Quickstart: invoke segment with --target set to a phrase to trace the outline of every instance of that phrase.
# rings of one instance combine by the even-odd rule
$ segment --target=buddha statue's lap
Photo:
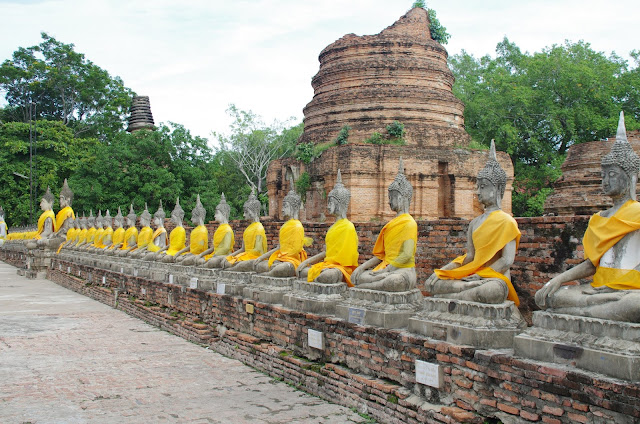
[[[610,153],[602,158],[602,186],[604,193],[613,199],[613,206],[591,217],[583,239],[585,261],[555,277],[536,293],[535,300],[538,306],[551,312],[629,322],[640,323],[640,204],[636,200],[636,187],[640,161],[628,142],[624,125],[624,117],[621,112],[616,139]],[[564,286],[563,284],[578,280],[584,280],[592,277],[592,283]]]
[[[245,219],[250,220],[251,224],[247,227],[243,233],[243,242],[241,248],[227,256],[223,259],[219,259],[221,268],[236,272],[253,272],[256,260],[267,251],[267,243],[266,234],[263,225],[259,222],[261,204],[255,195],[255,191],[253,189],[248,199],[244,204],[243,209]]]
[[[206,212],[200,200],[200,196],[198,195],[194,209],[192,211],[192,216],[191,220],[196,226],[191,232],[189,246],[184,248],[176,253],[175,258],[175,262],[185,266],[195,264],[200,254],[207,250],[208,246],[208,231],[204,224]]]
[[[145,208],[140,217],[140,223],[142,227],[138,233],[135,246],[129,250],[124,250],[122,254],[133,259],[142,259],[148,252],[148,245],[152,242],[154,231],[150,228],[152,217],[148,210],[147,204],[145,202]]]
[[[165,213],[162,207],[162,201],[161,201],[158,209],[154,215],[154,224],[156,228],[152,235],[150,240],[143,250],[141,250],[140,255],[141,258],[146,261],[153,261],[162,256],[168,247],[168,239],[164,225]]]

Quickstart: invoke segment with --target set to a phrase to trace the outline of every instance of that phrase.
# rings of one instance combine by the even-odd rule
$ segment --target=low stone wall
[[[54,259],[48,277],[61,285],[115,307],[159,327],[199,343],[207,344],[217,351],[240,360],[311,393],[344,405],[355,407],[382,422],[484,423],[486,419],[498,419],[504,422],[530,422],[563,423],[571,422],[622,423],[640,422],[640,383],[614,379],[568,367],[518,358],[509,350],[482,350],[430,339],[401,330],[391,330],[353,324],[334,317],[293,311],[281,306],[164,283],[79,265]],[[415,365],[416,359],[440,366],[444,376],[441,388],[430,387],[416,382]],[[310,329],[324,333],[324,349],[309,348],[308,333]]]

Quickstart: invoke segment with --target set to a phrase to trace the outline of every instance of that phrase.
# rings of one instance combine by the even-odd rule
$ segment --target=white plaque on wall
[[[216,287],[216,293],[219,294],[225,294],[226,284],[224,283],[218,283]]]
[[[324,348],[323,345],[323,333],[319,331],[308,329],[308,343],[309,347],[322,350]]]
[[[418,383],[426,385],[437,388],[441,388],[443,383],[443,373],[442,366],[435,364],[419,360],[415,360],[415,364],[416,380]]]
[[[173,284],[174,280],[174,278],[173,274],[169,274],[169,276],[168,280],[169,284]]]
[[[105,285],[106,285],[106,276],[102,276],[102,284]]]
[[[122,266],[120,269],[120,273],[124,273],[124,269]]]
[[[144,295],[146,294],[146,289],[145,287],[141,287],[141,294]]]
[[[69,265],[67,268],[67,273],[71,273],[71,268]]]
[[[136,268],[134,268],[133,273],[134,277],[137,277],[138,275],[138,269]]]
[[[197,289],[198,287],[198,278],[196,277],[192,277],[190,280],[190,288],[193,289]]]

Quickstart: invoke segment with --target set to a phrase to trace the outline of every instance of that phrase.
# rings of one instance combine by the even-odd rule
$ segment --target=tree
[[[276,121],[270,126],[265,125],[259,116],[250,111],[239,110],[235,105],[230,105],[226,112],[235,119],[231,126],[231,133],[227,135],[212,133],[219,143],[218,152],[226,152],[228,157],[236,164],[239,171],[243,174],[248,185],[255,188],[260,195],[265,190],[266,176],[269,163],[274,160],[284,157],[292,152],[303,128],[301,124],[286,129],[287,122],[280,122]]]
[[[73,129],[75,135],[108,137],[123,128],[133,92],[125,87],[120,77],[111,77],[109,73],[86,59],[83,54],[75,52],[73,44],[65,44],[42,32],[42,44],[25,48],[21,47],[13,53],[12,59],[4,61],[0,67],[0,90],[6,92],[6,99],[13,112],[24,122],[34,119],[32,103],[36,105],[37,119],[58,120]]]
[[[432,39],[442,44],[446,44],[451,36],[442,25],[436,15],[435,10],[428,8],[425,0],[417,0],[413,3],[412,8],[422,8],[427,10],[430,23],[430,34]]]
[[[608,56],[592,50],[589,44],[582,41],[552,46],[532,55],[522,51],[506,38],[497,45],[496,59],[487,56],[477,59],[464,52],[451,58],[450,64],[456,79],[453,92],[465,103],[465,127],[476,142],[486,145],[495,138],[497,148],[510,154],[514,162],[515,180],[513,203],[514,213],[521,216],[541,215],[545,198],[551,191],[549,187],[561,174],[560,167],[563,162],[568,148],[573,144],[605,138],[614,134],[619,112],[637,98],[640,79],[636,70],[629,72],[627,62],[614,54]],[[627,126],[630,130],[636,127],[640,117],[636,106],[627,111]]]

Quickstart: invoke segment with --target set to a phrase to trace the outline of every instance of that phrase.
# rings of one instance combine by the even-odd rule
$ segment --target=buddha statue
[[[621,113],[615,142],[611,150],[601,161],[603,193],[612,198],[613,206],[592,216],[583,238],[584,254],[585,260],[576,266],[556,276],[543,286],[535,295],[536,304],[541,308],[556,313],[635,323],[640,323],[640,230],[640,204],[636,199],[636,189],[638,174],[640,167],[640,159],[628,142],[624,122],[624,115]],[[592,277],[592,282],[568,286],[563,284]]]
[[[477,175],[477,198],[484,208],[484,213],[470,221],[467,235],[466,254],[456,258],[444,267],[435,270],[425,283],[425,289],[435,297],[457,299],[488,304],[499,304],[508,299],[519,305],[519,300],[510,278],[510,268],[514,261],[521,234],[515,219],[500,209],[507,180],[506,172],[501,168],[497,160],[494,141],[492,140],[487,164]]]
[[[186,231],[183,226],[184,211],[179,204],[179,199],[178,197],[174,209],[171,214],[171,221],[175,224],[175,228],[171,232],[169,236],[169,245],[167,249],[157,253],[161,254],[164,253],[164,256],[157,258],[163,262],[168,263],[175,261],[175,256],[181,252],[185,252],[189,249],[186,246]]]
[[[208,268],[221,268],[226,256],[230,255],[235,243],[235,237],[232,229],[228,223],[229,216],[231,210],[230,206],[226,201],[224,193],[222,193],[220,203],[216,206],[215,219],[219,225],[214,234],[212,240],[213,246],[198,255],[198,264],[204,264]]]
[[[1,205],[0,208],[0,247],[1,247],[7,238],[7,226],[5,222],[5,213]]]
[[[156,260],[168,249],[168,240],[165,227],[164,229],[164,220],[166,216],[162,206],[162,201],[160,201],[159,207],[154,216],[153,223],[156,228],[149,242],[145,248],[149,253],[144,256],[144,260],[151,261]]]
[[[310,244],[310,239],[304,237],[304,229],[300,221],[298,220],[301,203],[301,198],[299,194],[295,192],[295,186],[292,179],[290,182],[290,190],[283,200],[282,212],[284,217],[289,218],[281,227],[279,233],[279,244],[273,249],[265,253],[255,260],[254,269],[259,273],[263,273],[267,276],[283,278],[296,276],[296,270],[301,263],[307,259],[307,254],[304,248],[305,244]]]
[[[393,292],[408,291],[416,287],[415,256],[417,241],[417,224],[409,212],[413,189],[411,185],[404,174],[404,168],[402,158],[400,158],[398,174],[388,188],[389,204],[392,211],[396,212],[396,217],[384,226],[378,237],[373,250],[373,257],[354,270],[351,276],[351,280],[355,287],[359,288]]]
[[[200,200],[200,196],[197,194],[196,204],[192,212],[191,221],[196,226],[190,233],[189,246],[182,249],[174,256],[176,262],[186,266],[194,265],[199,257],[208,247],[208,229],[205,227],[204,222],[206,215],[206,211]]]
[[[133,208],[133,204],[130,204],[130,209],[129,213],[126,217],[126,222],[127,228],[124,233],[123,240],[121,246],[116,250],[115,254],[120,256],[124,255],[135,248],[137,244],[138,233],[138,229],[136,227],[137,216]]]
[[[124,239],[125,231],[123,227],[124,223],[124,218],[121,212],[121,208],[119,206],[118,212],[113,221],[115,229],[113,231],[112,239],[110,245],[105,246],[105,252],[110,255],[113,255],[115,251],[121,247],[123,243]]]
[[[27,248],[32,249],[45,244],[53,235],[55,233],[56,227],[55,215],[52,209],[54,201],[54,197],[48,186],[47,190],[43,196],[40,203],[41,210],[43,211],[38,220],[36,233],[32,235],[33,241],[27,242]],[[18,235],[19,238],[26,238]]]
[[[74,245],[77,241],[77,236],[79,225],[78,219],[74,218],[68,218],[68,225],[69,227],[66,233],[66,239],[59,246],[56,253],[59,254],[63,248],[67,248]]]
[[[247,272],[254,271],[254,263],[257,258],[267,251],[267,240],[265,231],[263,226],[260,222],[260,214],[261,204],[255,195],[255,189],[253,189],[248,199],[243,206],[244,218],[252,223],[247,227],[243,233],[243,240],[242,247],[238,250],[233,252],[222,261],[222,268],[238,272]]]
[[[94,235],[93,240],[87,247],[88,250],[95,250],[101,243],[104,232],[103,215],[100,209],[99,212],[95,219],[95,226],[96,230]]]
[[[96,219],[93,215],[93,211],[90,209],[90,215],[87,219],[87,230],[86,237],[85,241],[77,246],[80,249],[86,249],[90,247],[93,243],[95,239],[95,234],[97,230],[96,227]]]
[[[148,210],[147,204],[145,202],[145,208],[140,217],[140,224],[142,228],[139,231],[135,247],[133,247],[130,251],[126,252],[127,255],[133,258],[142,258],[148,251],[148,247],[149,243],[153,240],[153,236],[154,232],[150,226],[152,217]]]
[[[324,284],[335,284],[344,281],[349,287],[353,287],[351,280],[351,275],[358,265],[358,237],[354,225],[346,217],[350,199],[350,191],[343,185],[340,170],[338,170],[336,182],[333,189],[328,193],[328,212],[336,217],[336,221],[328,230],[325,239],[325,250],[301,263],[296,270],[298,277],[306,278],[308,282],[316,282]]]
[[[88,225],[86,216],[83,211],[83,215],[78,220],[79,224],[79,228],[78,237],[76,243],[69,248],[75,250],[84,243],[86,242],[88,230]]]
[[[66,236],[67,231],[72,227],[72,220],[75,219],[75,215],[71,207],[74,195],[68,186],[67,179],[65,179],[59,198],[61,210],[56,214],[56,233],[60,236]]]
[[[102,221],[104,230],[100,239],[99,244],[95,244],[98,250],[103,250],[108,247],[112,245],[113,241],[112,239],[114,231],[113,228],[113,219],[110,215],[108,208],[104,216]]]

